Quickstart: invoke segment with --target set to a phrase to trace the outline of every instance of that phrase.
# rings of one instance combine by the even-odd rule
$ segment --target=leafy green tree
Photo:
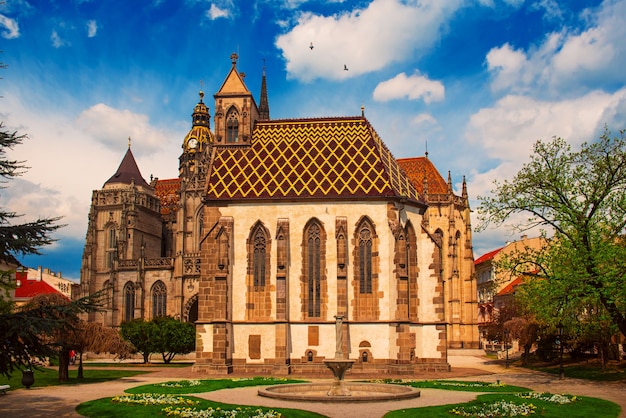
[[[176,354],[186,354],[192,352],[195,348],[195,326],[187,322],[181,322],[171,317],[158,317],[152,320],[155,329],[153,331],[155,347],[155,352],[160,352],[162,356],[164,363],[168,364],[172,361]]]
[[[120,330],[122,337],[131,342],[138,352],[142,353],[144,363],[148,363],[150,354],[153,353],[160,353],[165,363],[170,363],[176,354],[185,354],[195,350],[195,328],[193,324],[179,321],[171,317],[157,317],[150,321],[146,321],[142,319],[135,319],[121,323]]]
[[[514,275],[521,275],[525,271],[535,271],[536,275],[527,278],[524,286],[518,287],[519,299],[524,307],[530,310],[539,325],[554,328],[560,323],[570,332],[582,318],[608,320],[614,329],[626,335],[626,141],[623,130],[615,137],[606,129],[598,141],[582,144],[579,151],[574,151],[562,138],[555,138],[548,142],[536,141],[530,160],[510,181],[496,182],[491,196],[479,197],[479,232],[490,224],[501,225],[508,221],[518,231],[526,231],[537,227],[555,233],[549,244],[538,251],[519,253],[509,259],[508,266]],[[597,309],[591,317],[589,307]]]
[[[153,322],[146,321],[141,318],[137,318],[129,321],[122,322],[120,326],[120,332],[123,338],[131,343],[137,351],[141,353],[143,357],[143,363],[148,363],[150,354],[155,352],[159,352],[155,342],[156,340],[154,334],[155,328]]]

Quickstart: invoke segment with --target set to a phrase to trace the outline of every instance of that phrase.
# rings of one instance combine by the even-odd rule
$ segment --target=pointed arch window
[[[435,255],[435,259],[437,262],[437,270],[438,268],[437,274],[440,280],[443,280],[443,253],[444,235],[441,229],[437,229],[434,234],[434,237],[437,245],[435,247],[436,254]]]
[[[312,223],[308,228],[306,232],[307,242],[306,254],[307,260],[307,293],[308,317],[321,317],[321,230],[320,225],[316,223]]]
[[[124,287],[124,320],[129,321],[134,318],[135,302],[135,285],[131,282],[127,282]]]
[[[238,142],[239,124],[239,115],[237,109],[231,108],[228,113],[226,119],[226,142],[231,143]]]
[[[461,239],[461,235],[458,230],[454,237],[453,246],[453,274],[460,274],[460,262],[462,254],[461,251],[462,251],[460,243]]]
[[[198,251],[202,250],[201,249],[203,237],[204,229],[204,210],[201,208],[198,215],[197,220],[198,224],[197,228],[198,232],[197,238],[198,246]]]
[[[359,275],[359,289],[360,293],[372,293],[372,227],[368,222],[364,222],[360,227],[358,233],[358,241],[359,263],[360,270]]]
[[[166,286],[163,282],[159,280],[152,286],[151,294],[152,298],[152,317],[166,316],[167,312],[167,290]]]
[[[110,227],[108,230],[108,240],[106,260],[107,264],[107,268],[111,269],[114,265],[114,262],[117,250],[117,238],[116,231],[114,227]]]
[[[254,244],[253,253],[253,285],[256,287],[261,287],[265,286],[266,280],[266,260],[267,240],[263,229],[259,225],[253,235],[253,246]]]

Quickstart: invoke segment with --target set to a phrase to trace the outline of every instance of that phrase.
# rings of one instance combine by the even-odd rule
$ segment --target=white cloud
[[[530,10],[543,10],[544,12],[543,19],[549,21],[560,21],[563,16],[563,12],[560,7],[559,3],[555,0],[540,0],[530,5]]]
[[[77,125],[89,136],[107,147],[113,149],[119,149],[120,141],[128,137],[140,140],[141,146],[143,151],[150,154],[162,147],[169,140],[164,132],[155,129],[150,126],[148,116],[140,114],[134,113],[128,110],[119,110],[101,103],[99,103],[81,112],[76,121]]]
[[[16,20],[5,16],[0,13],[0,28],[5,29],[1,31],[1,36],[6,39],[14,39],[20,36],[19,30],[19,26]]]
[[[429,113],[421,113],[412,119],[412,124],[417,125],[436,125],[438,124],[436,119]]]
[[[94,20],[89,20],[86,25],[87,29],[87,37],[92,38],[96,36],[98,28],[97,22]]]
[[[404,73],[400,73],[393,78],[382,82],[377,85],[373,93],[373,98],[378,101],[387,101],[406,97],[411,100],[416,100],[423,99],[427,104],[433,101],[440,101],[444,99],[445,93],[445,88],[441,82],[431,80],[423,76],[417,72],[409,77]]]
[[[600,86],[615,83],[625,83],[626,73],[622,70],[626,65],[626,26],[623,22],[626,18],[626,0],[604,2],[596,14],[589,10],[584,13],[589,17],[589,26],[581,31],[564,28],[561,32],[548,34],[541,44],[531,47],[526,51],[519,49],[515,50],[508,44],[492,49],[487,55],[486,61],[492,76],[492,90],[506,93],[548,95],[568,91],[574,94],[583,94]]]
[[[398,0],[373,0],[367,7],[331,16],[323,16],[307,12],[300,15],[295,26],[287,33],[276,38],[276,46],[280,49],[285,60],[289,78],[295,78],[305,81],[321,78],[338,80],[378,70],[392,63],[403,60],[405,56],[416,53],[423,54],[434,45],[441,35],[442,28],[450,17],[463,3],[459,0],[445,2],[434,0],[415,2],[405,2]],[[349,71],[344,71],[344,64],[348,66]],[[313,42],[314,50],[308,47]]]
[[[50,37],[53,47],[58,48],[69,45],[69,42],[61,38],[61,37],[56,30],[52,30],[51,36]]]
[[[224,7],[220,7],[213,3],[210,7],[208,11],[207,10],[206,15],[209,19],[214,20],[220,18],[226,18],[230,17],[231,13],[229,9]]]
[[[467,141],[483,148],[485,157],[503,162],[515,162],[518,168],[528,159],[534,142],[540,139],[547,140],[554,136],[563,137],[573,144],[579,144],[585,140],[592,140],[598,128],[604,125],[602,118],[606,110],[613,105],[618,98],[626,96],[626,89],[613,95],[597,91],[575,99],[551,102],[538,100],[527,97],[510,95],[501,99],[492,107],[483,109],[471,116],[466,132]]]

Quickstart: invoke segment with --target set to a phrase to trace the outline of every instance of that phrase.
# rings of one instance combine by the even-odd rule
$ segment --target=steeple
[[[210,129],[210,114],[208,108],[203,101],[204,96],[204,92],[200,89],[199,95],[200,99],[198,104],[195,107],[192,116],[193,126],[201,126],[206,127]]]
[[[270,120],[270,112],[267,94],[266,79],[266,75],[265,66],[264,64],[262,76],[261,93],[260,97],[259,116],[259,120]]]
[[[197,151],[202,151],[208,145],[213,144],[213,136],[210,130],[210,115],[208,107],[203,103],[204,93],[201,89],[199,95],[200,99],[194,108],[192,115],[192,127],[186,136],[183,142],[183,149],[187,152],[195,153]]]
[[[128,185],[133,184],[144,187],[151,188],[142,176],[132,153],[130,145],[130,137],[129,139],[129,145],[126,153],[115,174],[105,182],[104,187],[115,184],[124,184]]]

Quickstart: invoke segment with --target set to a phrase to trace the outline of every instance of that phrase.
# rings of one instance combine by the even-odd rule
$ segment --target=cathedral
[[[105,311],[88,314],[90,319],[116,328],[123,321],[167,315],[196,324],[196,352],[194,370],[202,374],[250,373],[280,375],[327,372],[323,362],[340,354],[355,361],[351,374],[377,373],[413,376],[423,370],[448,371],[448,348],[478,348],[477,303],[468,197],[464,180],[461,196],[454,193],[449,173],[447,182],[426,157],[395,159],[362,112],[360,116],[288,119],[271,119],[264,72],[258,106],[237,68],[237,54],[231,55],[231,68],[214,98],[213,130],[203,91],[193,111],[190,130],[181,142],[178,179],[144,179],[129,146],[115,174],[93,192],[81,272],[81,293],[109,292]]]

